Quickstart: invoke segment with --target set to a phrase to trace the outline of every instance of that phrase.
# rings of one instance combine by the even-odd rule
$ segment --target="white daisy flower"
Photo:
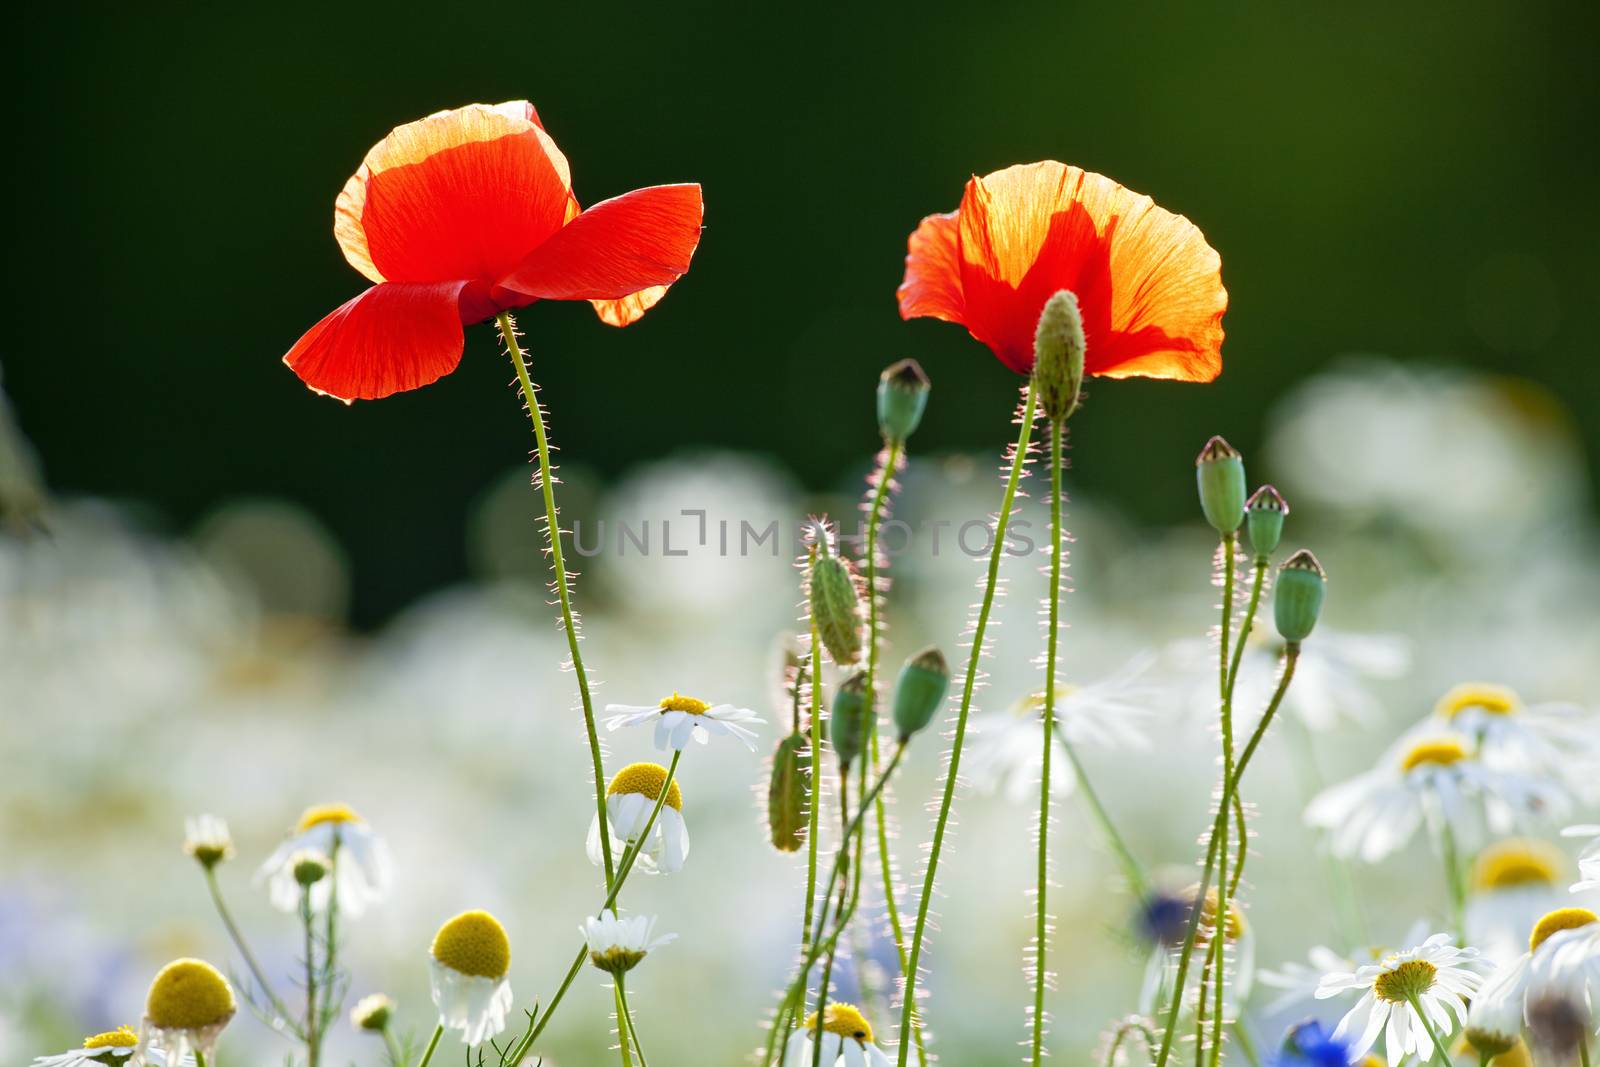
[[[598,969],[619,975],[631,970],[651,951],[676,940],[676,934],[667,934],[657,938],[652,936],[656,920],[655,916],[634,916],[620,920],[612,909],[601,912],[601,916],[587,918],[580,930],[586,941],[591,962]]]
[[[659,750],[683,750],[691,739],[706,745],[712,735],[730,735],[741,741],[751,752],[755,751],[756,732],[741,724],[765,722],[750,710],[727,704],[712,705],[696,698],[683,696],[675,692],[653,706],[607,705],[605,711],[616,714],[604,723],[612,731],[623,727],[654,723],[655,743]]]
[[[503,1032],[514,999],[509,982],[510,944],[502,924],[485,910],[466,911],[448,921],[437,931],[430,950],[430,983],[433,1002],[440,1012],[440,1025],[447,1029],[460,1031],[464,1044],[474,1046]]]
[[[628,765],[617,772],[607,789],[606,808],[611,831],[610,839],[615,859],[620,859],[628,846],[643,835],[667,777],[667,769],[657,764],[644,762]],[[682,795],[678,782],[673,780],[667,790],[666,799],[637,856],[637,867],[646,872],[672,873],[680,870],[689,852],[690,843],[686,823],[682,815]],[[603,862],[598,813],[592,818],[586,845],[590,861],[599,866]]]
[[[1523,838],[1510,838],[1493,842],[1477,855],[1471,870],[1465,914],[1466,938],[1489,960],[1497,964],[1509,964],[1526,950],[1529,933],[1542,916],[1572,901],[1566,885],[1568,862],[1562,851],[1546,841]],[[1600,893],[1581,896],[1578,903],[1600,906]]]
[[[32,1061],[31,1067],[122,1067],[130,1062],[137,1049],[139,1037],[130,1027],[123,1026],[115,1030],[87,1036],[80,1047],[57,1054],[38,1057]],[[166,1054],[158,1049],[146,1050],[144,1062],[155,1067],[166,1067],[167,1059]],[[183,1067],[190,1067],[193,1063],[192,1057],[186,1057],[181,1062]]]
[[[1473,757],[1469,739],[1456,735],[1426,735],[1412,730],[1381,756],[1378,768],[1321,791],[1308,805],[1303,818],[1308,825],[1328,830],[1333,854],[1375,862],[1405,846],[1424,823],[1436,829],[1447,827],[1464,848],[1483,838],[1483,821],[1496,833],[1506,833],[1527,816],[1565,809],[1567,799],[1559,786],[1519,773],[1491,770]]]
[[[1349,1048],[1353,1057],[1365,1054],[1383,1033],[1389,1067],[1396,1067],[1406,1054],[1417,1054],[1425,1061],[1433,1056],[1429,1025],[1443,1043],[1467,1014],[1465,999],[1473,995],[1483,979],[1471,967],[1477,955],[1474,949],[1452,947],[1448,934],[1434,934],[1417,947],[1386,955],[1379,963],[1360,967],[1355,971],[1326,975],[1315,993],[1322,1000],[1356,989],[1363,994],[1334,1030],[1334,1040],[1342,1040],[1352,1033],[1357,1034]]]
[[[1582,850],[1577,860],[1581,878],[1569,888],[1574,893],[1600,889],[1600,825],[1575,825],[1564,829],[1561,835],[1565,837],[1588,837],[1592,839]]]
[[[1253,985],[1255,966],[1255,934],[1236,898],[1230,898],[1224,934],[1224,952],[1228,976],[1224,989],[1224,1013],[1227,1020],[1237,1019],[1240,1007],[1248,997]],[[1139,998],[1140,1013],[1153,1018],[1163,1003],[1169,1003],[1176,981],[1182,946],[1187,934],[1186,926],[1182,936],[1156,944],[1147,964]],[[1219,895],[1216,887],[1207,890],[1190,966],[1182,993],[1185,1009],[1192,1012],[1197,1006],[1208,948],[1215,930]],[[1176,895],[1183,900],[1183,915],[1191,916],[1199,887],[1195,883]]]
[[[1540,1002],[1560,1001],[1577,1006],[1583,1016],[1589,1016],[1594,998],[1600,995],[1600,925],[1593,910],[1568,907],[1551,911],[1534,924],[1526,952],[1494,973],[1474,998],[1465,1036],[1479,1051],[1510,1048],[1520,1036],[1523,1025],[1533,1022]]]
[[[203,1054],[210,1060],[222,1031],[236,1014],[236,1001],[230,985],[216,968],[202,960],[183,958],[169,963],[157,975],[150,986],[138,1041],[130,1061],[133,1067],[153,1061],[152,1051],[164,1052],[166,1060],[182,1062],[190,1053]]]
[[[816,1055],[813,1045],[814,1038],[820,1041],[820,1063],[826,1067],[842,1064],[846,1067],[889,1067],[890,1061],[874,1043],[872,1028],[856,1006],[842,1002],[828,1002],[819,1038],[817,1013],[811,1013],[800,1028],[787,1040],[779,1061],[779,1067],[809,1067]]]
[[[301,887],[294,875],[297,854],[311,850],[330,857],[334,877],[321,879],[311,887],[311,905],[314,911],[325,912],[336,886],[339,913],[355,918],[388,894],[393,875],[393,862],[386,842],[374,832],[366,821],[345,805],[331,804],[308,808],[289,837],[272,853],[256,874],[255,884],[268,883],[271,903],[284,912],[296,912],[300,907]]]
[[[1154,662],[1154,655],[1144,655],[1134,658],[1113,675],[1085,686],[1059,686],[1056,697],[1056,735],[1075,745],[1091,745],[1114,749],[1148,750],[1150,742],[1142,728],[1151,715],[1151,707],[1160,697],[1159,688],[1139,682]],[[1035,693],[1018,702],[1008,711],[985,714],[974,719],[966,762],[967,772],[976,789],[989,794],[1002,793],[1009,802],[1020,803],[1036,791],[1042,772],[1040,733],[1042,729],[1043,693]],[[1051,794],[1064,797],[1073,791],[1077,780],[1070,764],[1058,760],[1052,770]]]
[[[208,814],[185,818],[185,852],[208,870],[234,856],[234,848],[227,824],[221,817]]]
[[[1308,1006],[1315,1000],[1315,993],[1323,978],[1330,974],[1353,972],[1361,966],[1361,961],[1375,962],[1397,949],[1394,944],[1365,946],[1346,955],[1342,955],[1327,946],[1314,946],[1308,954],[1308,964],[1290,960],[1275,970],[1263,970],[1259,976],[1262,985],[1283,991],[1267,1005],[1266,1012],[1273,1015]],[[1415,945],[1428,937],[1428,922],[1420,920],[1412,924],[1397,944]]]
[[[1556,777],[1575,789],[1591,789],[1600,767],[1600,715],[1568,702],[1527,705],[1509,687],[1473,681],[1455,686],[1439,700],[1432,715],[1436,724],[1474,739],[1480,761],[1491,768],[1532,775]]]

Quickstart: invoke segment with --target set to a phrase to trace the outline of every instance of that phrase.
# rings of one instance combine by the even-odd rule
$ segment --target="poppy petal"
[[[569,164],[545,131],[530,103],[518,101],[492,106],[477,104],[436,114],[398,127],[374,147],[338,197],[335,212],[335,236],[351,265],[374,282],[435,282],[465,278],[492,283],[562,227],[572,201]]]
[[[463,330],[459,303],[466,281],[427,284],[387,283],[373,286],[332,312],[304,334],[283,360],[311,389],[343,400],[374,399],[427,385],[455,369],[463,352]]]
[[[931,215],[925,218],[909,238],[904,281],[896,292],[902,318],[931,317],[960,323],[964,314],[959,255],[959,225],[957,212]]]
[[[695,183],[642,188],[595,205],[580,214],[501,279],[496,290],[529,298],[618,301],[654,287],[670,285],[686,272],[699,240],[703,210],[700,187]],[[641,297],[639,312],[649,305]]]
[[[609,325],[621,327],[629,325],[637,320],[664,297],[669,287],[664,284],[648,288],[617,300],[594,300],[590,301],[602,321]]]

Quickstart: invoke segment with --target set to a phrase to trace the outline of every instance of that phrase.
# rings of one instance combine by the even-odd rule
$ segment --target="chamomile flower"
[[[1055,709],[1057,735],[1068,742],[1117,749],[1148,749],[1150,743],[1142,728],[1160,694],[1155,687],[1140,682],[1155,658],[1141,655],[1107,678],[1082,686],[1058,686]],[[967,765],[971,780],[979,790],[990,794],[1001,793],[1014,804],[1035,793],[1041,777],[1043,693],[1034,693],[1018,702],[1010,710],[982,715],[973,721]],[[1058,770],[1052,775],[1051,790],[1055,796],[1071,794],[1077,782],[1069,764],[1058,762]]]
[[[1554,703],[1527,706],[1512,688],[1490,683],[1474,682],[1454,686],[1437,702],[1433,714],[1435,725],[1473,738],[1481,761],[1490,768],[1561,779],[1574,788],[1590,787],[1600,764],[1600,715],[1574,704]]]
[[[389,1025],[395,1013],[396,1005],[393,999],[382,993],[376,993],[365,996],[355,1005],[350,1014],[351,1024],[359,1030],[382,1033]]]
[[[831,1002],[826,1005],[825,1018],[819,1029],[817,1013],[813,1012],[807,1017],[803,1026],[788,1038],[778,1067],[806,1067],[813,1062],[815,1053],[813,1042],[820,1041],[820,1062],[826,1067],[842,1064],[846,1067],[888,1067],[890,1061],[874,1043],[872,1028],[856,1006],[841,1002]]]
[[[1304,1008],[1315,1000],[1315,993],[1325,975],[1358,970],[1362,961],[1375,962],[1396,949],[1394,944],[1381,945],[1367,945],[1343,955],[1326,946],[1314,946],[1308,954],[1308,962],[1288,961],[1275,970],[1262,970],[1260,980],[1263,985],[1282,991],[1265,1009],[1269,1015],[1295,1008]],[[1420,920],[1411,925],[1397,945],[1414,945],[1428,937],[1428,923]]]
[[[1162,1003],[1168,1002],[1176,981],[1182,947],[1200,886],[1194,884],[1175,894],[1161,894],[1157,897],[1181,901],[1182,924],[1174,924],[1157,936],[1147,965],[1139,999],[1140,1013],[1153,1017]],[[1222,926],[1229,979],[1224,988],[1224,1010],[1227,1017],[1236,1018],[1240,1006],[1248,996],[1253,983],[1255,964],[1255,934],[1236,898],[1229,900],[1227,920]],[[1213,887],[1206,892],[1192,960],[1203,961],[1217,929],[1218,891]],[[1192,961],[1185,982],[1183,997],[1185,1007],[1192,1010],[1198,1003],[1203,967]]]
[[[1570,887],[1570,891],[1576,893],[1591,890],[1600,889],[1600,825],[1575,825],[1564,829],[1561,835],[1565,837],[1588,837],[1592,839],[1583,849],[1577,859],[1581,879]]]
[[[430,983],[433,1002],[438,1009],[443,1028],[460,1031],[464,1044],[474,1046],[503,1032],[514,999],[507,975],[511,957],[509,940],[501,923],[486,911],[476,910],[460,913],[439,928],[430,949]]]
[[[293,832],[272,853],[256,874],[256,884],[267,883],[273,905],[286,913],[299,910],[302,885],[296,880],[295,869],[302,853],[315,852],[329,858],[334,876],[318,880],[311,888],[311,905],[314,911],[324,912],[335,895],[340,913],[355,918],[387,894],[392,878],[393,863],[387,844],[355,811],[339,803],[308,807]]]
[[[1568,862],[1564,854],[1549,842],[1524,838],[1510,838],[1493,842],[1481,851],[1472,865],[1465,916],[1467,938],[1487,959],[1502,965],[1513,961],[1526,950],[1529,932],[1543,915],[1571,901],[1566,885]],[[1585,894],[1579,903],[1600,903],[1600,894]]]
[[[164,1052],[169,1062],[179,1061],[192,1052],[210,1057],[222,1031],[236,1014],[236,1001],[230,985],[216,968],[201,960],[183,957],[170,963],[159,972],[149,988],[143,1021],[132,1061],[135,1065],[152,1061],[151,1050]]]
[[[208,814],[185,818],[185,835],[184,850],[204,868],[209,870],[234,856],[233,843],[226,822],[220,817]]]
[[[80,1047],[57,1054],[38,1057],[32,1061],[31,1067],[120,1067],[129,1063],[137,1048],[139,1037],[131,1028],[125,1026],[114,1030],[87,1036]],[[155,1067],[166,1067],[167,1059],[163,1052],[154,1049],[146,1051],[144,1062]],[[187,1067],[193,1061],[186,1058],[182,1063]]]
[[[682,815],[683,797],[677,780],[671,782],[659,814],[646,837],[644,831],[667,779],[667,769],[657,764],[644,762],[628,765],[617,772],[607,788],[606,809],[611,831],[610,838],[615,859],[620,859],[629,844],[644,837],[637,859],[638,868],[647,872],[673,873],[680,870],[689,852],[690,843],[686,823]],[[603,862],[598,812],[592,819],[586,845],[589,857],[596,866]]]
[[[587,918],[580,930],[586,941],[591,963],[598,969],[617,975],[631,970],[641,962],[648,953],[675,940],[675,934],[652,937],[656,920],[655,916],[635,916],[620,920],[613,910],[604,910],[600,916]]]
[[[1427,1028],[1430,1023],[1443,1041],[1467,1015],[1465,999],[1473,995],[1483,979],[1472,967],[1477,955],[1474,949],[1452,947],[1448,934],[1435,934],[1414,948],[1388,954],[1378,962],[1353,971],[1325,975],[1315,996],[1325,999],[1359,989],[1362,995],[1355,1006],[1343,1017],[1332,1035],[1337,1040],[1356,1034],[1350,1049],[1358,1057],[1371,1049],[1382,1032],[1389,1066],[1396,1067],[1406,1054],[1419,1054],[1424,1061],[1431,1057],[1432,1044]]]
[[[1484,1052],[1509,1047],[1518,1039],[1525,1024],[1532,1025],[1542,1006],[1560,1002],[1571,1005],[1587,1019],[1593,994],[1600,994],[1600,925],[1593,910],[1569,907],[1550,911],[1533,926],[1527,949],[1519,958],[1498,968],[1474,998],[1465,1034],[1474,1047]]]
[[[1475,759],[1469,738],[1454,734],[1420,735],[1413,730],[1381,756],[1378,768],[1326,789],[1312,799],[1303,816],[1307,824],[1328,831],[1331,850],[1338,856],[1356,856],[1371,864],[1404,847],[1425,822],[1435,829],[1448,828],[1458,842],[1472,843],[1483,837],[1482,821],[1494,832],[1506,832],[1529,815],[1565,808],[1565,794],[1554,784],[1513,772],[1491,770]]]
[[[755,751],[756,732],[742,724],[763,722],[753,711],[728,704],[713,705],[696,698],[674,693],[652,706],[607,705],[605,711],[616,714],[605,722],[608,730],[637,725],[653,724],[655,728],[655,745],[660,750],[683,750],[691,739],[705,745],[713,735],[729,735],[739,739],[751,752]]]

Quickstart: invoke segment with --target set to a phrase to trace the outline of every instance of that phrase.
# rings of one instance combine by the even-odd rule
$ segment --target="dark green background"
[[[1075,427],[1076,481],[1158,522],[1192,511],[1189,455],[1216,430],[1249,448],[1271,400],[1339,353],[1357,350],[1500,369],[1550,384],[1585,416],[1600,394],[1592,327],[1597,282],[1595,4],[910,5],[593,4],[273,6],[182,15],[151,5],[32,6],[17,46],[23,152],[15,162],[5,382],[56,490],[133,497],[180,527],[226,496],[263,493],[299,499],[328,521],[354,557],[357,619],[369,623],[465,570],[464,506],[530,446],[488,327],[471,329],[462,369],[431,388],[350,409],[308,393],[278,360],[299,333],[366,283],[344,263],[331,235],[331,202],[368,147],[395,124],[462,103],[529,97],[572,162],[577,193],[587,203],[648,183],[703,182],[708,225],[693,270],[639,326],[613,331],[582,305],[538,304],[522,318],[564,455],[612,474],[641,459],[700,444],[773,452],[816,488],[837,483],[875,446],[869,400],[876,371],[901,355],[922,359],[937,389],[918,448],[1000,448],[1016,382],[958,326],[898,320],[894,298],[907,234],[924,213],[954,208],[967,175],[1049,156],[1108,174],[1196,221],[1221,253],[1231,301],[1223,378],[1213,386],[1101,382]],[[1586,421],[1591,458],[1600,426]]]

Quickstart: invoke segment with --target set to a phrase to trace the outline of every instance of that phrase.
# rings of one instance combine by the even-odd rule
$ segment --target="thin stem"
[[[613,987],[614,999],[618,1023],[619,1051],[622,1067],[633,1067],[630,1049],[631,1039],[627,1009],[622,989],[622,977],[617,975]]]
[[[808,944],[812,941],[817,872],[821,801],[821,722],[820,641],[817,621],[813,616],[810,620],[810,707],[809,742],[810,758],[808,766],[809,798],[807,841],[807,867],[802,934],[802,944]],[[812,548],[812,556],[814,560],[816,549]]]
[[[675,750],[650,815],[637,839],[626,848],[616,871],[616,876],[604,902],[597,911],[601,913],[613,906],[644,844],[647,840],[668,797],[682,754],[682,750]],[[510,1059],[507,1067],[518,1067],[535,1041],[543,1032],[580,970],[587,955],[587,943],[580,946],[562,981],[545,1012],[531,1028]]]
[[[1467,944],[1465,930],[1465,889],[1456,838],[1447,817],[1440,811],[1439,816],[1441,855],[1451,902],[1452,925],[1458,946]]]
[[[301,915],[304,929],[306,1010],[304,1028],[308,1059],[308,1067],[317,1067],[320,1057],[320,1041],[317,994],[317,974],[314,949],[314,916],[311,905],[311,885],[302,886]]]
[[[444,1027],[441,1021],[436,1027],[419,1062],[418,1067],[427,1067],[443,1033]]]
[[[334,1013],[335,978],[337,953],[338,871],[341,836],[335,824],[329,856],[329,894],[324,930],[324,955],[322,1000],[321,1013],[318,1020],[319,1035],[331,1020]]]
[[[1187,975],[1202,915],[1201,905],[1210,887],[1216,863],[1220,832],[1219,822],[1226,818],[1231,799],[1249,763],[1277,712],[1294,674],[1300,651],[1299,643],[1291,643],[1286,648],[1283,671],[1274,694],[1241,753],[1232,778],[1224,783],[1223,793],[1213,825],[1195,907],[1192,911],[1180,956],[1176,988],[1181,992]],[[1155,1067],[1165,1067],[1173,1045],[1181,999],[1180,995],[1174,997],[1169,1005],[1160,1048]]]
[[[619,1017],[625,1022],[626,1034],[631,1037],[640,1067],[648,1067],[646,1058],[638,1037],[637,1027],[626,998],[623,976],[619,974],[616,978],[615,986],[618,1004],[621,1013]]]
[[[1063,549],[1062,509],[1062,455],[1064,424],[1057,418],[1051,425],[1051,556],[1049,574],[1044,702],[1042,714],[1042,761],[1037,839],[1034,950],[1034,981],[1030,1044],[1030,1064],[1039,1067],[1043,1052],[1048,931],[1047,891],[1048,887],[1048,843],[1051,802],[1050,780],[1054,730]]]
[[[1251,633],[1263,589],[1265,575],[1269,569],[1269,560],[1265,557],[1256,557],[1253,562],[1253,574],[1250,598],[1234,646],[1231,663],[1228,669],[1226,687],[1226,698],[1231,701],[1237,681],[1244,651]]]
[[[199,1049],[195,1049],[194,1052],[196,1067],[206,1067],[207,1061],[203,1051]]]
[[[392,1067],[405,1067],[405,1058],[404,1053],[390,1026],[386,1023],[381,1031],[390,1059]]]
[[[606,885],[610,888],[614,875],[605,801],[606,781],[588,674],[583,662],[568,576],[565,568],[550,456],[543,411],[527,368],[525,355],[517,339],[515,325],[509,312],[500,312],[496,320],[515,369],[536,438],[540,485],[545,509],[546,527],[556,587],[571,659],[577,680],[591,758]]]
[[[1414,994],[1409,994],[1408,1000],[1418,1020],[1422,1025],[1430,1038],[1436,1051],[1441,1067],[1449,1067],[1453,1062],[1447,1049],[1428,1017],[1422,1006],[1418,997]]]
[[[1253,1042],[1249,1036],[1248,1029],[1242,1021],[1237,1021],[1230,1025],[1230,1029],[1241,1051],[1245,1057],[1250,1067],[1260,1067],[1260,1059]]]
[[[1079,790],[1094,820],[1104,835],[1118,862],[1131,890],[1138,899],[1143,900],[1148,896],[1148,880],[1141,865],[1112,821],[1107,810],[1090,780],[1073,743],[1063,735],[1058,735],[1057,742],[1071,763]]]
[[[1022,401],[1021,426],[996,522],[995,536],[990,555],[983,594],[975,626],[942,797],[929,852],[905,976],[897,1067],[906,1067],[910,1046],[904,1036],[911,1031],[916,1011],[916,986],[929,909],[958,776],[966,729],[984,646],[984,639],[994,600],[1001,560],[1004,553],[1005,537],[1019,482],[1026,463],[1027,452],[1036,416],[1033,384],[1030,379]]]
[[[1211,1060],[1213,1067],[1220,1061],[1227,963],[1225,953],[1226,931],[1229,912],[1229,840],[1230,830],[1228,797],[1225,792],[1219,807],[1222,818],[1220,823],[1221,839],[1219,850],[1218,902],[1213,927],[1214,953],[1215,959],[1213,1029]],[[1234,755],[1232,712],[1233,677],[1230,668],[1230,630],[1233,608],[1236,555],[1235,534],[1229,533],[1222,537],[1224,560],[1224,587],[1221,611],[1221,637],[1219,667],[1220,720],[1225,783],[1232,780]],[[1239,645],[1242,650],[1244,635],[1241,631]]]
[[[1327,884],[1331,887],[1344,945],[1357,945],[1369,942],[1366,923],[1349,865],[1325,845],[1318,848],[1328,873]],[[1291,751],[1298,764],[1295,778],[1301,785],[1302,807],[1323,788],[1324,783],[1314,750],[1314,739],[1309,728],[1299,716],[1289,716],[1288,732],[1292,740]]]
[[[1581,1067],[1591,1067],[1588,1036],[1586,1033],[1579,1043],[1579,1050],[1581,1063]]]
[[[278,1017],[278,1022],[293,1031],[295,1028],[284,1005],[270,986],[262,969],[250,949],[241,931],[233,919],[225,903],[213,867],[203,868],[208,888],[216,910],[231,940],[239,951],[256,982],[266,995]]]
[[[1124,1022],[1118,1026],[1109,1045],[1101,1067],[1115,1067],[1116,1055],[1130,1033],[1137,1033],[1145,1040],[1147,1057],[1153,1054],[1155,1043],[1154,1033],[1146,1024],[1139,1020],[1135,1019]]]

